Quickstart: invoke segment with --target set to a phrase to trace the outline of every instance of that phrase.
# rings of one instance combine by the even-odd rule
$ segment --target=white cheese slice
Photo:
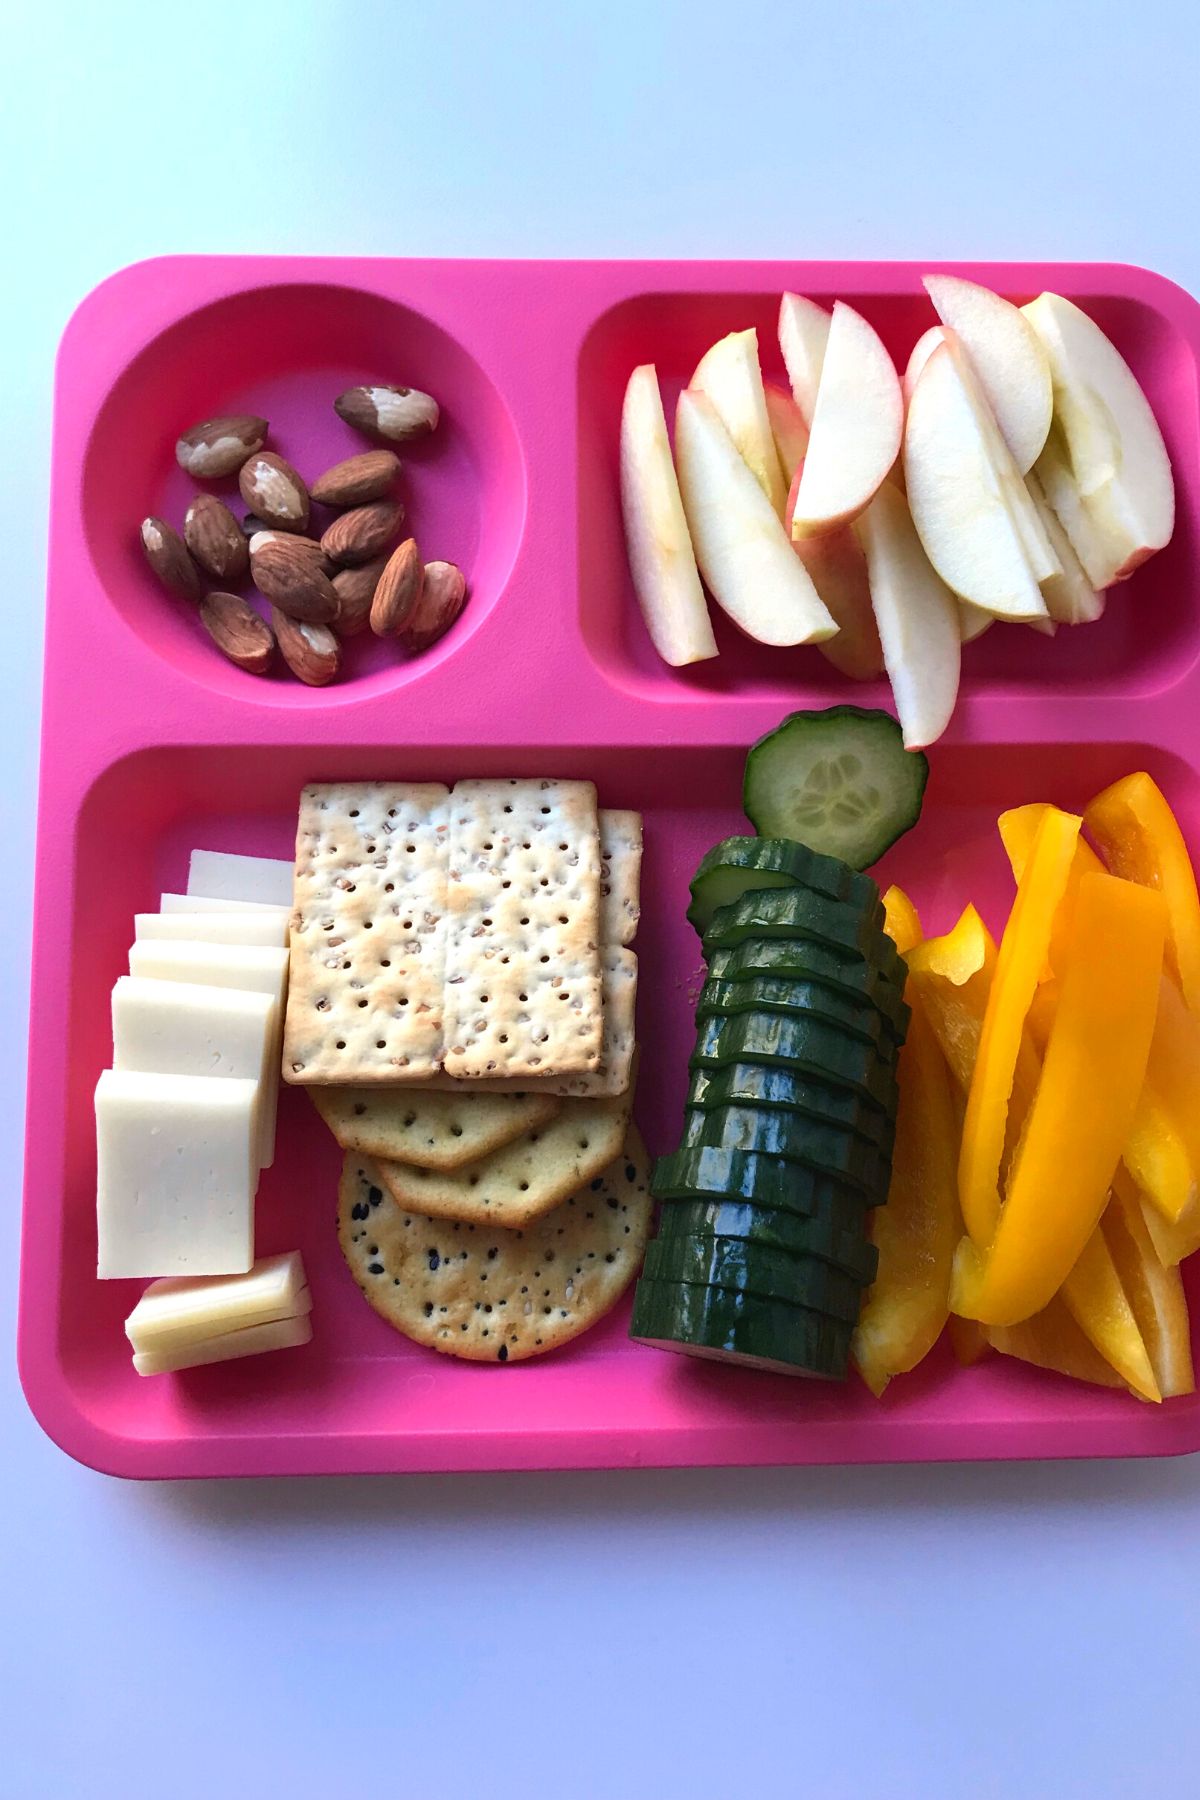
[[[174,1349],[240,1329],[304,1315],[311,1310],[312,1301],[299,1251],[258,1259],[247,1274],[194,1280],[157,1280],[146,1289],[125,1323],[126,1334],[136,1352],[153,1352]]]
[[[135,938],[146,938],[287,948],[289,938],[289,916],[278,909],[265,909],[261,912],[166,913],[138,913],[135,917]]]
[[[195,849],[191,854],[187,894],[215,898],[292,906],[294,865],[292,860],[276,860],[223,852]]]
[[[110,1070],[103,1073],[96,1089],[98,1272],[101,1279],[243,1273],[252,1266],[254,1198],[258,1172],[258,1140],[255,1129],[256,1082],[246,1080]]]
[[[274,1048],[275,1001],[270,993],[122,975],[112,993],[114,1069],[253,1080],[257,1087],[255,1114],[260,1167],[270,1166],[274,1144],[267,1134],[266,1094],[275,1075]]]
[[[248,1327],[170,1350],[133,1354],[133,1367],[142,1376],[168,1373],[300,1345],[310,1341],[312,1334],[311,1318],[307,1315]]]
[[[242,902],[199,895],[180,894],[168,892],[160,895],[160,910],[164,914],[188,913],[238,913],[263,915],[268,913],[290,918],[291,906],[247,901]]]
[[[272,1023],[272,1073],[264,1088],[264,1134],[273,1154],[289,952],[278,947],[210,944],[194,940],[138,939],[129,950],[129,973],[155,980],[184,982],[270,993],[276,1005]]]

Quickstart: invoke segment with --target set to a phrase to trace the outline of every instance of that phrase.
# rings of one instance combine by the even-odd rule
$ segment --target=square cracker
[[[631,1096],[612,1099],[573,1099],[564,1101],[554,1117],[484,1158],[454,1170],[432,1170],[384,1160],[377,1163],[386,1188],[399,1206],[434,1217],[520,1229],[601,1174],[621,1151],[629,1121]]]
[[[459,781],[450,798],[449,875],[447,897],[445,1072],[458,1080],[573,1074],[594,1070],[600,1062],[603,1024],[599,945],[601,866],[595,787],[589,782],[548,779]]]
[[[366,782],[315,785],[303,789],[298,823],[290,981],[283,1060],[284,1077],[293,1083],[356,1084],[415,1079],[441,1069],[447,897],[448,790],[440,784]]]
[[[549,1120],[558,1110],[559,1101],[551,1095],[513,1093],[435,1092],[417,1088],[387,1089],[376,1087],[313,1087],[310,1091],[314,1104],[342,1149],[426,1168],[454,1169],[485,1156]]]
[[[640,917],[640,877],[643,846],[643,823],[641,813],[601,808],[599,819],[602,870],[601,907],[602,942],[606,945],[628,946],[635,937]]]

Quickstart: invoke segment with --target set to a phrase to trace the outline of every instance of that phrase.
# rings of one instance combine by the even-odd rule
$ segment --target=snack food
[[[341,1148],[364,1155],[436,1170],[453,1170],[486,1156],[550,1120],[558,1110],[558,1100],[546,1094],[487,1094],[459,1091],[442,1093],[412,1088],[396,1091],[369,1086],[347,1088],[314,1086],[309,1089],[311,1099]]]

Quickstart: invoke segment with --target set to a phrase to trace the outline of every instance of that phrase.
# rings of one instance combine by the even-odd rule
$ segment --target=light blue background
[[[647,1474],[135,1487],[88,1474],[47,1442],[26,1413],[9,1356],[0,1364],[0,1800],[430,1794],[732,1800],[758,1793],[1016,1800],[1195,1795],[1200,1758],[1200,1463]],[[1143,262],[1200,291],[1197,221],[1200,30],[1195,4],[960,0],[559,4],[42,4],[9,0],[0,69],[2,423],[0,661],[8,1003],[0,1093],[8,1206],[0,1237],[0,1334],[12,1343],[51,369],[55,341],[74,302],[116,266],[167,251],[1100,258]]]

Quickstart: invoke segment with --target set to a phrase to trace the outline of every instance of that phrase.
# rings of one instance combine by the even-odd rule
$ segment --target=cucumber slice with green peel
[[[923,752],[905,750],[899,722],[882,711],[840,706],[817,711],[796,711],[751,748],[746,759],[743,795],[744,811],[762,837],[791,839],[861,870],[873,863],[919,819],[928,773],[928,762]]]
[[[734,1290],[661,1281],[644,1275],[638,1281],[629,1336],[638,1342],[707,1359],[751,1365],[775,1372],[833,1380],[846,1378],[852,1326],[802,1307]]]
[[[870,1200],[880,1204],[886,1198],[891,1176],[891,1147],[871,1143],[844,1128],[782,1109],[731,1108],[687,1110],[680,1149],[707,1147],[773,1155],[845,1181],[863,1190]]]
[[[822,983],[763,976],[753,976],[734,980],[709,979],[701,990],[696,1009],[697,1021],[713,1016],[730,1016],[749,1011],[777,1012],[790,1016],[813,1016],[874,1044],[900,1046],[907,1028],[907,1005],[901,1022],[889,1017],[864,996],[854,998]]]
[[[908,1019],[903,996],[903,985],[894,975],[866,962],[846,962],[825,946],[802,938],[749,941],[733,948],[714,950],[708,961],[709,979],[738,980],[763,975],[779,979],[816,980],[839,991],[868,999],[897,1024]]]
[[[811,1309],[844,1323],[856,1324],[862,1307],[865,1289],[845,1272],[812,1258],[802,1258],[744,1240],[707,1237],[675,1237],[651,1241],[646,1250],[644,1272],[650,1279],[744,1291]]]
[[[871,877],[861,874],[835,858],[823,856],[789,839],[733,837],[716,846],[705,855],[691,883],[692,902],[687,917],[702,936],[717,909],[740,898],[745,892],[801,886],[874,916],[881,905],[878,886]]]
[[[871,1140],[881,1139],[887,1128],[895,1133],[896,1095],[880,1100],[836,1083],[822,1075],[810,1076],[785,1066],[751,1063],[737,1063],[715,1069],[702,1067],[691,1070],[687,1102],[688,1108],[712,1108],[731,1105],[794,1110],[846,1127]]]
[[[657,1242],[676,1237],[737,1238],[820,1260],[844,1271],[865,1287],[875,1280],[879,1252],[865,1235],[865,1214],[861,1206],[833,1200],[820,1215],[802,1215],[762,1206],[751,1200],[679,1200],[662,1204]]]
[[[885,933],[880,919],[805,888],[794,887],[786,889],[752,891],[716,911],[702,941],[706,956],[716,949],[738,946],[749,940],[769,940],[799,936],[824,945],[848,963],[864,961],[888,973],[901,986],[906,975],[893,941]]]
[[[778,1211],[810,1216],[825,1216],[865,1234],[868,1212],[886,1199],[886,1193],[874,1194],[832,1172],[811,1168],[769,1153],[734,1150],[717,1146],[690,1146],[659,1158],[653,1170],[652,1193],[663,1201],[710,1200],[747,1200]]]
[[[777,1064],[853,1088],[887,1107],[895,1097],[897,1050],[893,1044],[882,1049],[847,1035],[843,1030],[808,1016],[748,1012],[705,1019],[699,1023],[689,1068],[708,1067],[717,1068],[733,1063]]]
[[[694,1101],[689,1097],[685,1109],[685,1132],[701,1132],[690,1141],[718,1144],[729,1142],[732,1147],[760,1148],[786,1156],[787,1150],[773,1148],[767,1140],[772,1130],[780,1130],[789,1137],[818,1128],[847,1135],[887,1159],[893,1154],[896,1127],[895,1118],[873,1106],[845,1117],[835,1117],[821,1105],[822,1094],[812,1095],[805,1089],[797,1102],[778,1104],[743,1098]],[[729,1115],[710,1131],[702,1131],[699,1121],[712,1114]],[[739,1147],[733,1141],[744,1132],[758,1138]],[[708,1071],[697,1071],[692,1079],[697,1083]],[[728,1138],[718,1135],[721,1131],[731,1134]]]

